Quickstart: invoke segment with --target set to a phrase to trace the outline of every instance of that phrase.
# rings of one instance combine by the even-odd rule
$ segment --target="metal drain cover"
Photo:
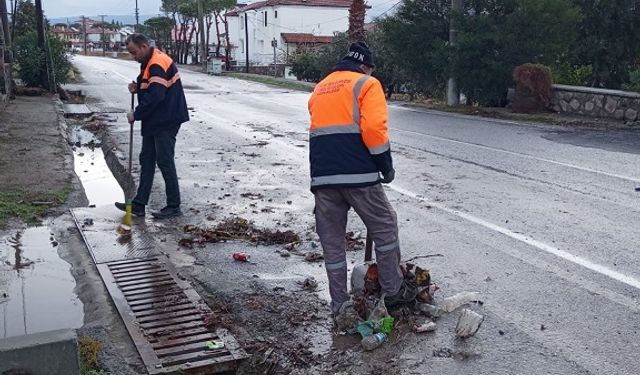
[[[117,211],[109,216],[104,214],[105,209],[96,210],[84,209],[72,209],[72,214],[108,290],[146,367],[149,374],[207,374],[236,370],[238,361],[248,357],[232,335],[222,329],[210,330],[203,320],[212,313],[189,283],[179,277],[174,268],[154,251],[153,239],[143,232],[129,244],[118,243],[115,237],[112,241],[104,241],[104,235],[94,235],[97,228],[116,227],[121,216]],[[106,257],[103,247],[121,255],[119,260],[114,260],[113,253]],[[91,226],[86,225],[88,217],[93,221]],[[134,254],[148,254],[144,257],[133,257]],[[127,251],[113,251],[121,246]]]

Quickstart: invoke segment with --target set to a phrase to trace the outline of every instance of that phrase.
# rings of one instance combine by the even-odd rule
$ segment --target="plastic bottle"
[[[452,312],[463,305],[473,301],[479,299],[480,293],[478,292],[462,292],[452,296],[448,297],[443,300],[439,305],[444,311],[448,313]]]
[[[442,315],[447,312],[437,306],[425,303],[417,303],[417,308],[423,313],[434,318],[436,318],[442,316]]]
[[[367,351],[371,351],[382,345],[383,343],[387,341],[387,335],[383,333],[376,333],[376,334],[364,337],[361,342],[362,347]]]
[[[371,312],[368,318],[367,319],[372,321],[377,322],[381,320],[385,317],[389,315],[384,301],[386,296],[387,295],[383,293],[380,299],[375,307]]]

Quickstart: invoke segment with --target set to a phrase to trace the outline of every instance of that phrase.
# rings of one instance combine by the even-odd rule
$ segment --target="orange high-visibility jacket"
[[[157,49],[151,48],[149,59],[141,64],[141,72],[137,79],[138,89],[138,105],[134,113],[134,118],[142,122],[142,136],[152,136],[164,130],[179,128],[181,124],[189,120],[187,105],[178,69],[170,57]]]
[[[351,187],[372,185],[378,183],[380,179],[379,172],[386,173],[393,169],[388,134],[388,120],[386,99],[380,82],[375,78],[353,70],[336,70],[317,84],[308,104],[311,117],[310,140],[311,190],[326,187]]]

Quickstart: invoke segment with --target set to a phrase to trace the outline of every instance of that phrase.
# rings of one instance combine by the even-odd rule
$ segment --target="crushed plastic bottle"
[[[448,313],[452,312],[458,308],[470,302],[475,301],[479,299],[480,293],[478,292],[462,292],[455,295],[446,298],[438,305],[444,312]]]
[[[432,332],[436,330],[437,326],[434,322],[429,321],[422,324],[414,326],[414,331],[418,333],[428,332]]]
[[[361,342],[362,347],[367,351],[371,351],[382,345],[383,343],[387,341],[387,335],[383,333],[376,333],[376,334],[364,337]]]
[[[428,316],[435,318],[439,317],[446,313],[443,309],[438,306],[433,305],[425,303],[417,303],[416,305],[418,309],[420,311]]]
[[[465,338],[473,336],[479,329],[481,324],[485,317],[471,310],[467,309],[463,309],[460,315],[456,328],[456,336],[460,338]]]
[[[377,322],[389,315],[384,301],[386,296],[387,295],[383,293],[375,307],[370,313],[368,317],[368,320],[372,321]]]

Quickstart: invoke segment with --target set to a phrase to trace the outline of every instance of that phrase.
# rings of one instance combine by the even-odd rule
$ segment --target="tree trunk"
[[[193,36],[196,29],[196,23],[197,23],[195,19],[191,19],[193,26],[189,34],[189,38],[187,39],[186,44],[185,51],[186,49],[185,60],[185,65],[187,62],[187,58],[192,45]]]
[[[226,14],[226,10],[223,18],[222,19],[224,27],[226,43],[225,48],[225,68],[226,70],[230,70],[230,52],[232,47],[230,41],[229,33],[228,28],[228,22]]]
[[[207,48],[206,49],[207,55],[208,57],[209,50],[208,50],[210,43],[210,34],[212,23],[212,14],[208,14],[206,18],[206,44]],[[215,13],[213,16],[215,20]]]
[[[188,47],[186,42],[186,38],[189,19],[188,18],[183,16],[183,18],[181,22],[180,39],[180,59],[181,63],[186,64],[188,52]]]
[[[365,19],[366,7],[365,0],[352,0],[352,3],[349,9],[349,23],[348,36],[351,42],[356,42],[364,40],[364,23]]]
[[[221,45],[220,47],[221,41],[220,30],[218,21],[220,18],[220,11],[215,11],[214,14],[215,25],[216,33],[216,48],[215,53],[216,57],[220,57],[220,53]]]

